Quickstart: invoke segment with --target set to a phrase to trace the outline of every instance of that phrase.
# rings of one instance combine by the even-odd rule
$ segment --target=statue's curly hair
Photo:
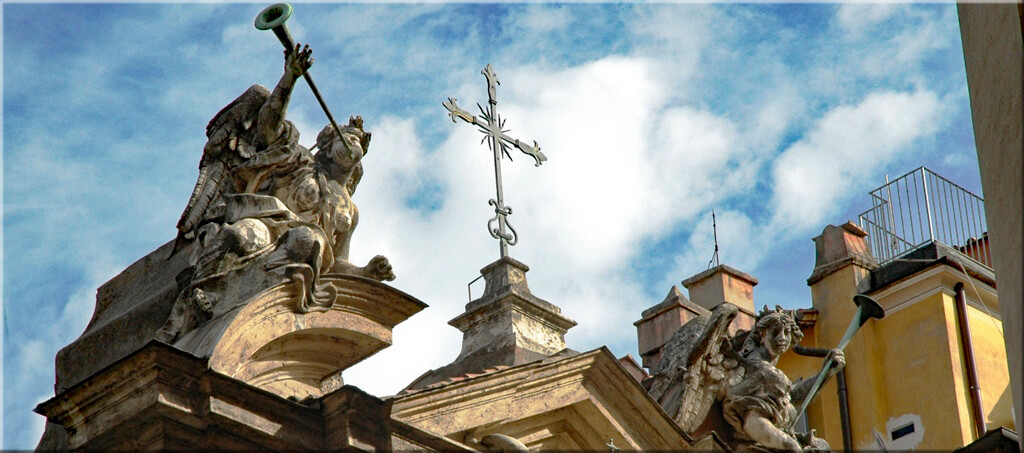
[[[363,120],[361,116],[350,117],[348,125],[341,127],[342,133],[349,133],[359,138],[364,158],[368,151],[369,145],[372,133],[363,130]],[[319,133],[316,140],[316,148],[321,150],[328,149],[337,138],[347,149],[348,145],[344,140],[340,140],[332,124],[327,124]],[[346,189],[350,196],[354,193],[363,175],[364,171],[362,161],[360,161],[354,167],[352,176],[346,185]],[[323,162],[331,159],[327,153],[318,152],[313,158],[318,162]]]
[[[747,353],[751,349],[762,344],[762,333],[771,326],[778,324],[782,324],[792,339],[791,345],[798,345],[804,336],[793,315],[789,312],[783,311],[780,306],[770,311],[766,306],[759,315],[755,324],[744,342],[743,349],[743,353]]]
[[[359,138],[364,156],[367,153],[372,134],[363,130],[363,120],[361,116],[350,117],[349,123],[341,127],[342,133],[349,133]],[[338,135],[332,124],[328,124],[318,133],[316,141],[317,148],[324,149],[336,139]]]

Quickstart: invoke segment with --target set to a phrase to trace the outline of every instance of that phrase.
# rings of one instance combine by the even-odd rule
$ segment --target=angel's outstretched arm
[[[297,79],[302,76],[313,63],[311,56],[312,51],[307,44],[304,48],[299,42],[294,49],[285,49],[285,70],[279,82],[270,96],[260,109],[257,122],[257,127],[259,139],[264,145],[272,143],[278,138],[283,131],[287,107],[291,93]]]
[[[824,357],[832,360],[832,365],[828,371],[824,382],[839,372],[845,365],[845,357],[842,350],[838,349],[830,349],[808,348],[802,347],[795,351],[801,355]],[[800,380],[793,384],[790,391],[790,398],[794,405],[800,406],[808,396],[812,397],[815,395],[809,395],[815,379],[815,375],[809,378]]]

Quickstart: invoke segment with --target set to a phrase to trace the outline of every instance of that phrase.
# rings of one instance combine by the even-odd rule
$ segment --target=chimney
[[[866,240],[867,232],[852,222],[849,221],[841,226],[827,225],[820,236],[813,238],[815,246],[815,268],[807,281],[808,285],[812,285],[826,277],[850,264],[855,264],[868,269],[876,267],[877,263],[869,249]]]
[[[756,313],[753,298],[753,287],[758,284],[758,280],[750,275],[726,265],[719,265],[686,279],[682,283],[687,289],[691,300],[696,304],[710,311],[723,302],[730,302],[739,308],[740,312],[730,325],[729,332],[733,333],[741,329],[749,330],[756,320]]]
[[[658,372],[657,366],[661,356],[663,346],[679,328],[691,319],[703,315],[709,315],[710,311],[690,301],[682,293],[677,286],[673,286],[666,297],[662,302],[643,311],[642,318],[634,323],[637,329],[639,349],[643,367],[648,368],[653,375]]]

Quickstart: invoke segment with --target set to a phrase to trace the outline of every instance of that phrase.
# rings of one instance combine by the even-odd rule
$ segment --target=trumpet
[[[267,7],[256,16],[254,24],[255,28],[262,30],[272,30],[286,49],[290,51],[295,48],[295,43],[290,34],[285,23],[290,17],[293,11],[292,5],[288,3],[278,3]],[[341,138],[341,131],[337,124],[307,70],[303,76],[320,105],[337,133]]]
[[[845,348],[862,325],[872,318],[878,319],[882,319],[885,314],[880,304],[870,297],[863,294],[858,294],[853,297],[854,302],[858,308],[850,325],[838,344],[837,348],[841,350]],[[822,369],[818,374],[815,381],[807,395],[804,399],[799,410],[797,412],[797,417],[804,413],[810,402],[817,394],[828,375],[829,370],[833,364],[833,360],[830,356],[826,361]]]

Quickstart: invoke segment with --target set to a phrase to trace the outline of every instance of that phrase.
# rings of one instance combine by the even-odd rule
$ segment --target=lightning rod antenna
[[[713,223],[714,247],[714,252],[712,257],[709,262],[708,269],[719,265],[719,246],[717,238],[717,226],[715,212],[713,209],[712,213]]]

